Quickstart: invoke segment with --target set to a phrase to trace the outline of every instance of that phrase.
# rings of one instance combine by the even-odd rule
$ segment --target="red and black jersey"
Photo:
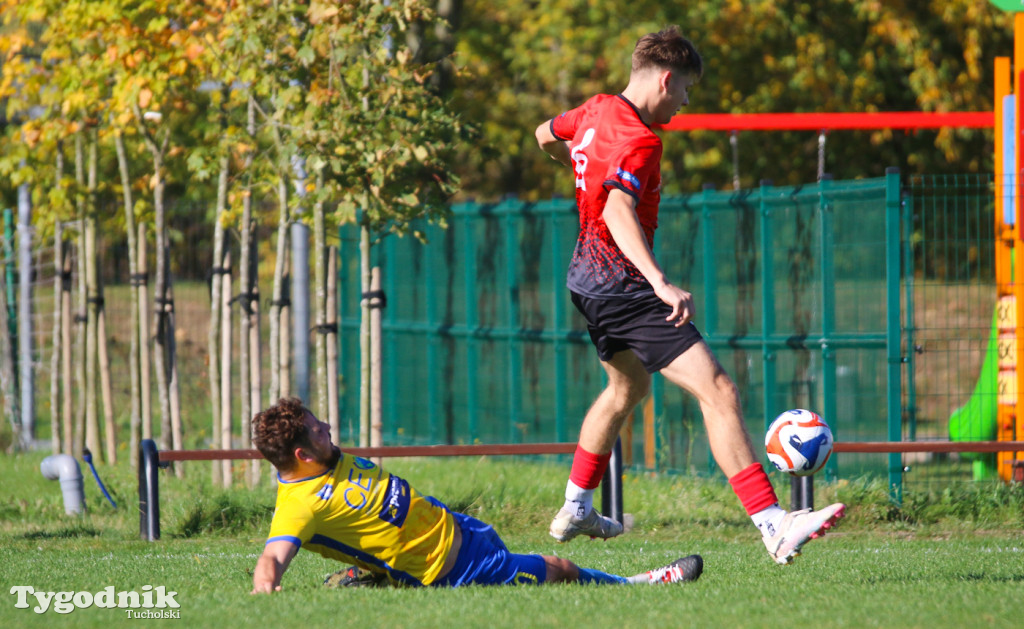
[[[575,173],[577,206],[579,211],[580,233],[568,271],[567,284],[571,291],[593,298],[625,297],[652,292],[653,288],[617,246],[603,219],[603,212],[610,188],[617,188],[637,199],[636,212],[648,242],[651,247],[657,223],[661,184],[660,163],[662,152],[661,140],[641,119],[636,107],[621,95],[596,95],[575,109],[570,110],[551,120],[550,129],[555,137],[569,143]]]

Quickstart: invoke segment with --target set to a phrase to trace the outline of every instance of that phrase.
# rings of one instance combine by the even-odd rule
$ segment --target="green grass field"
[[[119,506],[116,512],[103,498],[86,466],[84,470],[88,514],[65,517],[58,482],[45,480],[38,470],[43,453],[0,456],[0,627],[117,627],[149,622],[174,623],[183,627],[310,627],[342,624],[365,627],[771,627],[1020,627],[1024,621],[1024,487],[988,483],[925,494],[908,493],[901,509],[890,504],[883,483],[856,481],[816,487],[818,505],[841,499],[851,507],[838,531],[805,547],[805,554],[789,567],[773,564],[728,486],[719,480],[629,474],[624,482],[626,511],[635,515],[636,528],[620,538],[604,542],[578,540],[561,546],[548,537],[545,526],[560,501],[567,468],[540,460],[483,459],[391,460],[385,465],[423,491],[495,525],[513,551],[557,554],[585,566],[623,574],[637,573],[696,551],[705,557],[705,574],[698,582],[682,586],[640,587],[557,586],[443,589],[326,589],[319,583],[340,566],[311,553],[301,552],[284,578],[284,592],[272,596],[250,597],[251,571],[268,526],[275,496],[269,482],[256,489],[221,490],[209,487],[209,463],[188,463],[186,480],[161,473],[162,540],[150,543],[139,540],[135,473],[125,464],[99,470]],[[177,592],[179,619],[128,618],[125,610],[91,607],[64,614],[18,609],[11,587],[30,584],[38,591],[141,591],[146,584]],[[778,494],[788,498],[788,482],[778,476]]]

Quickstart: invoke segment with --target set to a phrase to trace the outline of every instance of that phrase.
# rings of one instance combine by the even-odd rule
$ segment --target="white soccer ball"
[[[797,476],[805,476],[812,475],[823,467],[833,451],[833,436],[827,423],[816,413],[802,409],[794,409],[783,412],[771,424],[766,435],[765,444],[768,457],[778,470]]]

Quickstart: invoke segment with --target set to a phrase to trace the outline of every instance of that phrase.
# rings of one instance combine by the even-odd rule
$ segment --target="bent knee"
[[[706,405],[719,411],[723,411],[739,408],[739,395],[738,388],[731,378],[724,371],[715,376],[712,382],[712,386],[700,392],[698,396],[701,400],[702,405]]]

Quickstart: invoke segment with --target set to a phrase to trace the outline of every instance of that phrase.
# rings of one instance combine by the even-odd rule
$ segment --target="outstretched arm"
[[[572,166],[570,152],[566,142],[555,137],[550,130],[550,119],[538,126],[535,132],[535,136],[539,146],[555,160],[567,166]]]
[[[671,284],[655,259],[646,239],[635,210],[636,202],[633,197],[618,189],[612,188],[609,192],[602,216],[616,244],[623,253],[637,268],[653,287],[656,295],[673,310],[666,320],[673,321],[676,327],[680,327],[689,321],[694,315],[694,307],[691,294]]]
[[[288,541],[272,541],[267,544],[257,562],[253,576],[253,587],[252,594],[261,593],[269,593],[281,590],[281,579],[288,566],[298,550],[298,546]]]

